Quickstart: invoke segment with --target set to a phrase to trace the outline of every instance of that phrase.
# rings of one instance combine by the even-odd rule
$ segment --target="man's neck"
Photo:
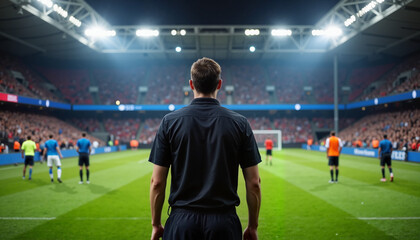
[[[216,92],[208,94],[205,94],[194,92],[194,99],[199,98],[211,98],[216,99],[217,94]]]

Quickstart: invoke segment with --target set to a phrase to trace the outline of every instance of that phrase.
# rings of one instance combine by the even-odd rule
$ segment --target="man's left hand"
[[[151,238],[151,240],[159,240],[162,236],[163,238],[163,235],[164,229],[162,225],[158,225],[160,226],[153,226]]]

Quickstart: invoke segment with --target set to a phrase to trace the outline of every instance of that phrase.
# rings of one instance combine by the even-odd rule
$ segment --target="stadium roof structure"
[[[312,54],[337,53],[352,62],[373,55],[396,57],[403,57],[420,49],[420,0],[342,0],[317,23],[310,25],[258,26],[254,25],[232,26],[227,25],[205,26],[194,25],[136,26],[112,26],[83,0],[0,0],[0,50],[12,52],[21,56],[29,56],[41,54],[51,58],[70,59],[99,59],[105,54],[129,55],[136,58],[153,59],[193,59],[203,56],[219,59],[276,59],[301,54]]]

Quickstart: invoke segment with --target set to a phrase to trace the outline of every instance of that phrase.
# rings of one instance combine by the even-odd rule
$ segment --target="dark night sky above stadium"
[[[112,25],[222,25],[255,25],[259,24],[264,25],[297,25],[314,24],[318,21],[330,10],[337,4],[338,0],[319,0],[315,1],[305,0],[289,0],[291,1],[269,0],[254,1],[248,0],[212,0],[210,1],[192,0],[91,0],[86,0],[94,9]]]

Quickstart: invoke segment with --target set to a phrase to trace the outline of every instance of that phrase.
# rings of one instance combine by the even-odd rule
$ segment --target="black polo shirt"
[[[155,138],[150,155],[149,161],[160,166],[171,167],[171,189],[169,199],[169,205],[177,207],[208,208],[221,208],[239,205],[240,200],[237,194],[238,176],[238,167],[245,168],[253,166],[261,162],[261,157],[251,128],[246,118],[239,114],[220,106],[219,102],[215,99],[209,98],[196,98],[186,107],[166,115],[163,119]]]

